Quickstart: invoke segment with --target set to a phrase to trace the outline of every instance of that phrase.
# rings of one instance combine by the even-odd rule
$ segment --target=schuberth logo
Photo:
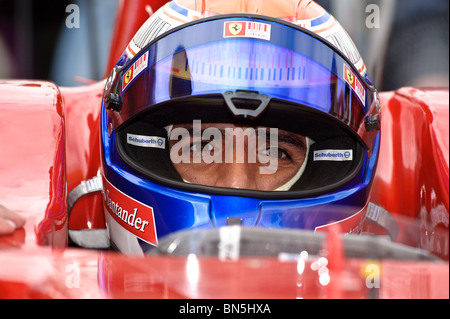
[[[165,139],[161,137],[155,136],[134,135],[134,134],[127,133],[127,143],[133,145],[143,147],[152,148],[156,148],[165,149]]]
[[[103,176],[103,193],[104,199],[108,213],[125,229],[139,238],[157,247],[158,243],[155,225],[153,208],[137,201],[128,196],[117,189]]]
[[[349,149],[351,150],[322,150],[314,151],[314,161],[352,161],[353,159],[353,150]]]

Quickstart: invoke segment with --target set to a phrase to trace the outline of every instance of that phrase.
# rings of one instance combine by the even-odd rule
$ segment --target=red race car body
[[[71,247],[68,233],[80,239],[81,246],[89,247],[89,234],[96,238],[95,231],[103,232],[106,226],[101,193],[95,192],[82,197],[75,203],[68,203],[68,195],[75,187],[97,175],[100,168],[99,121],[104,81],[77,88],[58,87],[48,81],[0,80],[0,182],[1,204],[27,217],[26,226],[9,236],[0,237],[0,298],[372,298],[449,298],[449,88],[439,89],[402,88],[396,91],[380,93],[382,120],[381,151],[370,200],[377,206],[391,213],[395,221],[395,243],[416,253],[419,258],[360,257],[345,255],[346,238],[333,229],[320,238],[321,248],[317,254],[280,254],[276,256],[252,256],[224,259],[219,256],[203,256],[199,254],[128,256],[111,251],[83,249]],[[148,15],[143,8],[147,1],[131,1],[124,4],[116,28],[109,66],[113,66],[129,40]],[[392,222],[382,224],[386,229],[368,223],[367,231],[392,233]],[[388,240],[383,235],[373,241],[383,243]],[[367,245],[368,249],[382,249],[383,245]],[[154,1],[155,8],[162,4]]]

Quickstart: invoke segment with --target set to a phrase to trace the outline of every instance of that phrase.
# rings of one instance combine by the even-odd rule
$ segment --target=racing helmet
[[[156,246],[162,237],[180,230],[221,227],[232,224],[280,229],[287,228],[318,231],[338,222],[345,233],[359,233],[364,220],[379,152],[380,138],[380,111],[376,90],[370,79],[363,61],[351,39],[334,17],[313,1],[213,1],[176,0],[167,3],[151,16],[133,38],[107,80],[101,107],[101,147],[104,206],[112,245],[122,252],[142,254]],[[262,145],[264,149],[255,156],[260,162],[259,175],[274,183],[281,164],[273,159],[285,159],[279,143],[289,143],[303,152],[301,162],[292,173],[272,188],[246,187],[202,182],[199,176],[210,177],[214,175],[206,166],[200,166],[192,152],[204,155],[214,136],[219,140],[227,125],[241,132],[252,132],[257,141],[257,149]],[[220,156],[211,158],[207,164],[223,164]],[[186,178],[177,165],[181,162],[185,164]],[[246,138],[246,146],[250,145],[250,133]],[[186,148],[189,156],[181,156]],[[269,169],[274,162],[275,170]]]

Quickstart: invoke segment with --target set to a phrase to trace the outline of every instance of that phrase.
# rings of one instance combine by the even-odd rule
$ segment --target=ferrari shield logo
[[[351,85],[353,85],[355,78],[354,80],[354,76],[353,73],[349,70],[347,68],[346,73],[347,74],[345,74],[347,82]]]
[[[229,32],[234,35],[238,35],[241,31],[243,26],[242,27],[242,23],[233,23],[229,25]]]
[[[365,106],[366,98],[366,92],[365,88],[363,84],[355,75],[348,66],[344,64],[344,80],[349,84],[352,89],[356,94],[360,100],[363,105]]]
[[[241,21],[226,21],[224,25],[224,37],[241,37],[246,36],[246,27],[245,22]]]
[[[125,84],[128,84],[130,81],[132,77],[133,70],[131,68],[125,75],[124,80]]]
[[[122,79],[122,91],[124,91],[128,85],[142,73],[148,66],[148,51],[147,51],[134,62],[134,63],[123,76]]]

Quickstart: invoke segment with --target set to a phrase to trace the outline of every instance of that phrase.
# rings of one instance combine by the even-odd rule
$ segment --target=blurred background
[[[118,0],[0,0],[0,78],[10,78],[43,79],[52,81],[63,86],[71,86],[84,85],[91,80],[96,81],[103,79],[105,75],[111,40],[118,3]],[[72,4],[76,4],[79,9],[79,28],[67,28],[66,19],[70,22],[75,22],[70,16],[74,11],[65,9]]]
[[[63,86],[76,86],[103,79],[109,71],[105,69],[108,60],[117,7],[119,0],[0,0],[0,78],[47,79]],[[336,17],[353,39],[364,59],[370,73],[380,91],[391,91],[403,86],[448,86],[449,80],[449,0],[315,0]],[[79,28],[68,28],[65,23],[71,12],[66,10],[70,4],[75,4],[79,7],[80,20]]]

